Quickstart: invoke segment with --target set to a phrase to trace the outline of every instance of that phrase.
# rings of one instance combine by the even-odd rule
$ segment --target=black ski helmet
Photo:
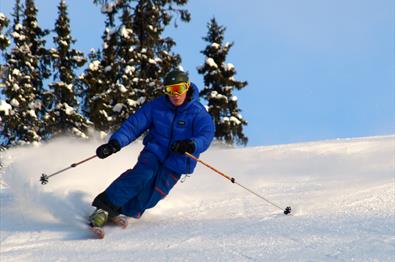
[[[176,69],[176,70],[171,71],[165,76],[164,81],[164,85],[171,85],[189,81],[188,75],[184,72],[180,70]]]

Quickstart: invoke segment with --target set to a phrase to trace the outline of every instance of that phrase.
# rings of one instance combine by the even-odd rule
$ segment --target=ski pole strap
[[[200,159],[199,159],[193,155],[187,152],[184,153],[189,157],[202,164],[216,172],[220,175],[227,179],[233,183],[236,183],[235,178],[228,176],[215,168],[207,163],[206,163]]]

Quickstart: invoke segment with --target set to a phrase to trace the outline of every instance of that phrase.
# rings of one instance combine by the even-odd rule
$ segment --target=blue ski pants
[[[120,213],[131,217],[140,218],[146,209],[154,207],[160,200],[167,196],[172,188],[180,178],[181,174],[176,174],[164,166],[154,154],[148,151],[144,150],[140,153],[137,164],[133,168],[126,171],[122,174],[105,190],[105,194],[109,202],[114,206],[118,207]]]

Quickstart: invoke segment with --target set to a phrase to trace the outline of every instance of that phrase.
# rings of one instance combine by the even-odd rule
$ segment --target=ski
[[[127,228],[128,226],[128,218],[125,216],[117,216],[110,219],[111,224],[121,227],[123,229]],[[104,239],[105,236],[105,232],[103,227],[101,227],[89,225],[90,229],[98,239]]]
[[[120,215],[118,216],[112,217],[110,220],[112,223],[122,228],[123,229],[127,228],[128,226],[128,218],[125,216]]]
[[[90,230],[95,234],[98,239],[104,239],[105,233],[103,228],[101,227],[90,226]]]

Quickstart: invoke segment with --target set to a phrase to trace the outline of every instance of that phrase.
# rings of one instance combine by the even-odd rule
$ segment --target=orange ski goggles
[[[188,82],[184,82],[180,83],[171,85],[166,85],[165,88],[164,92],[168,95],[173,96],[177,95],[181,95],[188,91],[189,87],[190,87],[190,83]]]

